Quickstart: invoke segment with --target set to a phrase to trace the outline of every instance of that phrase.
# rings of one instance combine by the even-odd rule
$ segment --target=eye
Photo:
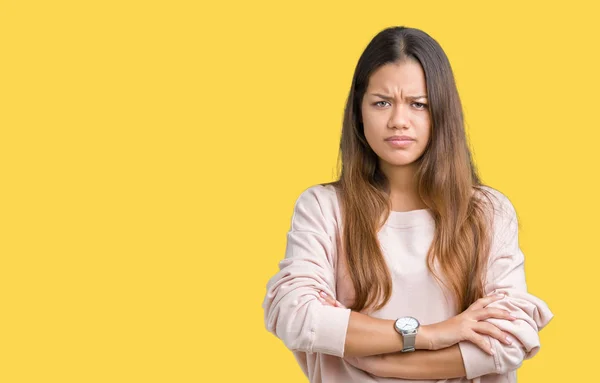
[[[372,105],[379,106],[383,106],[379,104],[382,103],[388,103],[389,105],[389,102],[385,101],[380,101],[376,102]]]
[[[415,105],[417,109],[425,109],[427,108],[427,104],[416,102],[415,102],[411,105]]]

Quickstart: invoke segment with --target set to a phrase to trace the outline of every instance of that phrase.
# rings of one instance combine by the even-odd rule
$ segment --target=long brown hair
[[[454,298],[456,311],[461,312],[473,302],[484,295],[485,272],[490,248],[488,205],[489,195],[481,183],[468,146],[464,126],[462,107],[451,67],[447,57],[437,41],[421,30],[404,27],[390,27],[378,33],[367,46],[358,60],[345,108],[338,163],[341,167],[338,180],[324,185],[333,185],[338,192],[343,219],[342,248],[347,260],[348,269],[355,291],[355,300],[350,308],[357,311],[367,308],[380,309],[389,301],[392,289],[391,277],[376,235],[391,212],[388,179],[379,168],[377,155],[366,142],[361,114],[361,105],[371,74],[383,65],[407,59],[416,60],[422,67],[425,74],[431,124],[431,137],[423,155],[418,161],[417,179],[419,195],[432,214],[435,224],[435,234],[427,256],[428,269]]]

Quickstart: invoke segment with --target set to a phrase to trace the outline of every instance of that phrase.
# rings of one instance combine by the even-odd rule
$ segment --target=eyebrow
[[[371,93],[371,95],[376,96],[382,98],[386,100],[391,100],[394,98],[392,97],[391,97],[376,93]],[[415,100],[423,98],[427,98],[427,96],[426,95],[423,95],[419,96],[409,96],[405,98],[410,99],[411,99]]]

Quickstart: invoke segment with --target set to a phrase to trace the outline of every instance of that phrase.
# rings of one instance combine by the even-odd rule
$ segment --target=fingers
[[[326,305],[337,307],[346,308],[341,303],[337,301],[332,297],[327,294],[323,291],[320,291],[319,294],[320,295],[318,298],[320,302]]]
[[[487,296],[479,299],[472,304],[467,310],[467,311],[472,310],[476,310],[484,308],[488,305],[496,301],[503,299],[506,296],[503,294],[494,294],[496,295]]]
[[[326,294],[322,292],[321,292],[319,297],[318,298],[319,300],[322,304],[334,307],[337,307],[337,301],[330,297]]]
[[[494,338],[507,345],[513,344],[508,337],[508,334],[504,332],[494,325],[488,322],[478,322],[473,326],[473,330],[480,334],[488,335]]]
[[[495,355],[495,351],[490,343],[487,339],[487,338],[475,332],[472,332],[468,340],[470,341],[485,352],[491,355]]]
[[[495,308],[491,308],[487,307],[489,308],[484,308],[474,312],[474,320],[480,321],[491,318],[511,320],[512,321],[518,318],[511,315],[509,311],[503,309]]]
[[[327,295],[322,292],[320,292],[318,298],[318,299],[322,304],[330,306],[335,306],[335,304]]]

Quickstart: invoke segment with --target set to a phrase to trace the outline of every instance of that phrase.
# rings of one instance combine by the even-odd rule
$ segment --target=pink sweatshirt
[[[266,294],[263,304],[266,328],[281,340],[294,354],[303,371],[311,382],[385,382],[409,380],[376,377],[352,366],[343,359],[345,340],[351,309],[323,305],[317,299],[319,290],[323,290],[346,306],[352,303],[353,287],[347,272],[344,257],[339,256],[341,219],[337,194],[333,186],[314,185],[302,192],[296,201],[287,240],[285,258],[279,264],[280,270],[268,281]],[[516,370],[524,360],[534,356],[540,348],[539,332],[554,316],[545,303],[527,292],[524,270],[524,256],[518,244],[518,229],[516,213],[510,201],[498,191],[489,188],[498,198],[500,208],[494,219],[494,234],[488,271],[486,293],[505,293],[506,297],[490,305],[506,309],[519,319],[512,321],[496,319],[487,320],[509,334],[513,345],[506,345],[486,335],[497,353],[493,357],[467,341],[459,343],[467,375],[465,379],[449,379],[442,382],[465,382],[472,379],[475,383],[516,382]],[[428,209],[403,212],[393,211],[377,235],[393,279],[393,292],[390,300],[382,309],[368,314],[374,317],[385,319],[394,319],[406,315],[415,317],[424,325],[443,321],[458,314],[428,270],[426,264],[426,255],[434,235],[435,224]]]

